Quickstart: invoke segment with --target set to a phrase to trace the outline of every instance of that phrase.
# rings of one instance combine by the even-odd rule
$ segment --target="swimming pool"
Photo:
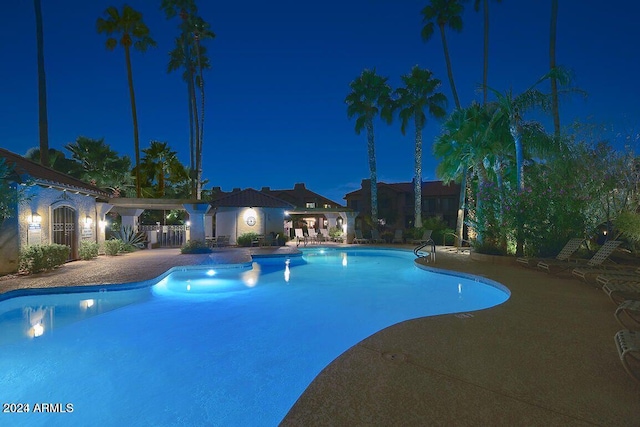
[[[30,413],[1,413],[0,424],[27,425],[277,425],[315,376],[337,356],[366,337],[390,325],[416,317],[479,310],[507,301],[510,293],[499,284],[474,278],[438,274],[415,267],[413,254],[409,251],[337,248],[304,250],[304,257],[282,258],[260,258],[249,264],[224,267],[174,269],[154,286],[124,291],[96,292],[17,297],[0,303],[0,403],[30,404]],[[35,405],[44,403],[59,413],[34,413]],[[6,408],[14,412],[18,406]]]

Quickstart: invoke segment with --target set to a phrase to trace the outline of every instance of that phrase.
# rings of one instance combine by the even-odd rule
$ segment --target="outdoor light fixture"
[[[100,220],[98,224],[101,229],[105,229],[107,225],[107,221],[101,220]]]
[[[257,220],[256,219],[257,214],[255,210],[251,207],[245,211],[243,215],[243,218],[246,224],[250,226],[254,226],[255,225]]]
[[[85,218],[85,226],[89,227],[92,223],[92,219],[88,214]]]
[[[41,216],[37,213],[32,213],[31,217],[29,218],[29,222],[32,224],[40,224],[42,220]]]

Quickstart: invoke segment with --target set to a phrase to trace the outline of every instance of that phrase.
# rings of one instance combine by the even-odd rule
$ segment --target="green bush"
[[[80,242],[79,255],[82,260],[88,260],[92,259],[97,258],[99,249],[99,245],[95,242],[86,240]]]
[[[121,250],[123,243],[121,240],[117,239],[109,239],[111,240],[106,240],[104,243],[105,254],[110,256],[114,256],[118,254]]]
[[[192,254],[211,253],[212,251],[204,242],[197,240],[190,240],[180,249],[182,254]]]
[[[53,269],[63,264],[68,260],[70,252],[70,247],[58,244],[53,244],[49,245],[32,245],[27,247],[21,251],[20,257],[19,270],[27,272],[31,274]]]
[[[257,233],[249,232],[250,233],[245,233],[237,237],[237,244],[240,246],[246,247],[250,247],[253,241],[257,239],[258,235]]]

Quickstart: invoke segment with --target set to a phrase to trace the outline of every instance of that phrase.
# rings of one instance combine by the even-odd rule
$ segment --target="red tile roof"
[[[212,207],[265,207],[291,209],[295,207],[292,204],[272,196],[248,187],[247,189],[230,193],[219,198],[211,202]]]
[[[0,158],[4,158],[9,166],[13,166],[16,174],[16,179],[23,182],[29,179],[33,179],[36,183],[45,186],[54,186],[66,189],[85,192],[93,195],[107,198],[110,197],[109,193],[97,187],[55,170],[37,163],[4,149],[0,148]]]

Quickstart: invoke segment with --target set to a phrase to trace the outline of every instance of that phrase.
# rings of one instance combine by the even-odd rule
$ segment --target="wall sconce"
[[[37,213],[32,213],[32,214],[29,218],[29,222],[32,224],[40,224],[42,220],[41,216]]]
[[[107,222],[108,221],[100,220],[98,224],[99,224],[100,229],[104,230],[106,228]]]
[[[87,215],[85,218],[85,226],[89,227],[92,223],[92,219],[91,217]]]
[[[190,221],[186,221],[185,223],[186,229],[189,229],[191,225],[191,222]]]
[[[254,226],[255,225],[257,221],[256,216],[257,218],[257,212],[252,208],[254,207],[251,207],[245,211],[243,215],[243,218],[246,224],[250,226]]]

